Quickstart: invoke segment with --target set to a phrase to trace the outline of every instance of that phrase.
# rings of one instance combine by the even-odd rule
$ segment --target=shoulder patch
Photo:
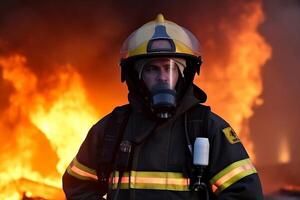
[[[240,140],[235,132],[231,127],[226,127],[228,128],[225,128],[222,130],[228,140],[231,144],[234,144],[240,142]]]

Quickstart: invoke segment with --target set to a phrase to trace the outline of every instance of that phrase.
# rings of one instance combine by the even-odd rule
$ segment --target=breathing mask
[[[178,80],[183,76],[183,72],[185,65],[185,59],[180,58],[157,57],[159,58],[149,58],[140,60],[136,62],[135,67],[139,74],[139,78],[145,86],[148,91],[151,108],[158,118],[170,118],[174,114],[176,107],[176,99],[177,94],[176,87]]]

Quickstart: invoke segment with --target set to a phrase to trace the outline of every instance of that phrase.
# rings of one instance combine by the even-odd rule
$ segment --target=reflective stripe
[[[124,174],[121,180],[121,189],[127,189],[131,188],[136,189],[150,189],[163,190],[184,191],[188,191],[189,189],[189,179],[184,177],[182,173],[168,172],[152,172],[136,171],[132,171],[129,173],[124,173]],[[116,189],[119,179],[118,171],[117,173],[116,171],[110,181],[112,185],[112,189]]]
[[[89,168],[85,166],[78,162],[76,158],[75,157],[69,166],[68,165],[67,171],[69,174],[79,179],[84,180],[98,180],[98,178],[95,170]]]
[[[234,183],[238,181],[248,175],[253,174],[257,172],[250,160],[251,159],[245,159],[233,163],[224,169],[212,178],[210,181],[212,188],[213,193],[218,193],[225,189]]]

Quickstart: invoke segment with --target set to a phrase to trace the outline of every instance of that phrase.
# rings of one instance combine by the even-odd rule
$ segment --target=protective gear
[[[170,118],[174,114],[176,106],[176,93],[174,90],[168,89],[166,86],[168,85],[160,85],[160,86],[156,88],[151,92],[152,94],[152,96],[151,101],[153,110],[157,117],[164,119]]]
[[[140,71],[140,80],[144,83],[150,94],[149,93],[151,103],[151,107],[158,118],[169,118],[174,114],[176,106],[176,85],[178,81],[180,74],[180,68],[183,68],[183,65],[180,59],[166,58],[162,57],[160,58],[148,58],[140,60],[139,65],[136,65],[137,70]]]
[[[136,72],[137,70],[139,78],[141,81],[142,77],[142,74],[145,64],[152,60],[151,58],[148,58],[144,59],[140,59],[135,62],[135,67],[134,65]],[[170,59],[170,63],[171,61],[175,64],[176,64],[180,72],[180,74],[183,78],[184,76],[184,70],[186,66],[186,62],[185,59],[181,58],[177,58],[173,57],[168,59]]]
[[[163,16],[159,15],[156,21],[147,23],[131,35],[123,46],[123,56],[121,61],[122,73],[122,79],[126,80],[129,90],[130,113],[123,109],[115,109],[121,111],[111,113],[102,119],[92,127],[74,159],[69,166],[63,177],[63,188],[67,199],[87,199],[91,200],[102,199],[107,193],[107,199],[112,199],[118,195],[119,199],[148,200],[153,199],[196,200],[201,199],[199,192],[191,191],[190,184],[194,182],[194,175],[192,158],[188,147],[196,137],[207,137],[211,145],[209,163],[204,172],[203,181],[210,185],[210,199],[217,200],[259,200],[263,199],[259,178],[242,144],[234,135],[228,123],[209,110],[204,111],[204,106],[198,104],[205,102],[206,96],[204,92],[192,83],[195,73],[199,72],[201,61],[196,47],[198,43],[192,34],[174,23],[164,20]],[[171,95],[157,100],[156,95],[157,88],[176,92],[176,109],[171,119],[165,120],[154,118],[147,111],[159,104],[160,100],[169,98],[166,102],[174,102],[174,98],[170,98]],[[167,79],[175,76],[167,76],[159,80],[152,78],[151,73],[145,73],[157,58],[168,59],[169,66],[173,65],[177,67],[177,81],[171,81]],[[121,144],[122,151],[120,152],[115,148],[116,144]],[[128,114],[128,117],[114,118],[115,113],[124,116]],[[165,66],[156,65],[161,71]],[[178,58],[186,60],[180,63]],[[137,61],[143,63],[136,66]],[[149,109],[145,110],[145,104]],[[187,132],[191,134],[183,134]]]
[[[179,112],[174,115],[174,120],[169,120],[159,124],[155,121],[139,111],[139,104],[135,103],[134,99],[129,98],[132,109],[122,140],[132,141],[135,145],[132,161],[128,169],[124,174],[121,180],[120,190],[118,199],[134,199],[139,200],[162,199],[186,200],[184,199],[195,200],[202,199],[197,192],[192,192],[189,187],[190,179],[192,158],[186,146],[186,142],[183,125],[185,122],[183,115],[188,113],[187,122],[191,140],[197,136],[203,136],[203,131],[199,127],[198,123],[204,122],[191,117],[199,115],[199,109],[197,109],[199,101],[193,94],[192,88],[190,88],[178,108]],[[211,144],[209,165],[205,172],[203,179],[210,185],[209,195],[211,200],[236,200],[240,199],[247,200],[263,200],[259,178],[241,142],[231,144],[223,131],[230,125],[222,119],[210,111],[207,120],[207,134],[203,137],[208,137]],[[107,126],[113,118],[111,113],[93,126],[86,138],[74,160],[63,177],[63,188],[68,199],[99,199],[108,192],[107,199],[112,199],[116,193],[116,189],[119,181],[119,169],[115,168],[115,172],[111,174],[111,178],[107,179],[110,185],[109,189],[99,184],[99,180],[103,179],[98,161],[100,153],[107,151],[100,148],[103,144],[103,135]],[[140,138],[146,138],[141,142]],[[113,133],[108,131],[109,136]]]
[[[159,14],[155,20],[147,23],[132,33],[125,41],[122,46],[121,51],[122,82],[126,80],[127,67],[131,67],[130,62],[139,60],[140,58],[151,57],[172,57],[183,58],[192,62],[188,65],[194,69],[192,71],[199,73],[201,62],[202,64],[200,49],[200,45],[197,39],[191,32],[184,28],[170,21],[164,19],[164,15]],[[189,67],[186,64],[185,67]]]
[[[146,106],[159,117],[168,118],[172,116],[176,106],[188,88],[192,83],[196,72],[199,74],[201,62],[202,63],[199,43],[195,36],[188,30],[170,21],[165,20],[162,14],[159,14],[155,20],[147,23],[132,33],[124,42],[121,49],[121,59],[122,81],[126,81],[129,91],[134,94],[140,96]],[[159,95],[159,96],[169,103],[160,104],[159,109],[154,103],[153,92],[147,90],[147,88],[141,80],[141,75],[143,71],[144,62],[152,58],[172,58],[177,65],[181,75],[178,81],[176,91],[166,90],[163,96]]]
[[[192,56],[196,58],[200,56],[200,48],[199,43],[195,36],[191,32],[184,28],[170,21],[165,20],[163,15],[159,14],[155,20],[147,23],[141,27],[131,34],[123,44],[121,51],[121,58],[125,59],[142,56],[159,56],[163,55],[165,56],[188,57]]]

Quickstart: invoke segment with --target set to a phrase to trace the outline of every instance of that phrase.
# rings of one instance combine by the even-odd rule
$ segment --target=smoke
[[[299,88],[300,84],[299,77],[300,72],[299,63],[300,41],[299,35],[300,29],[299,18],[300,20],[300,2],[297,0],[282,1],[278,0],[268,0],[264,2],[264,7],[266,18],[265,24],[261,27],[261,31],[272,47],[273,54],[272,58],[268,63],[263,71],[264,83],[264,92],[262,96],[264,100],[263,106],[259,107],[255,110],[255,114],[251,120],[252,139],[254,140],[255,146],[258,153],[257,158],[258,163],[262,166],[269,166],[267,171],[274,168],[278,163],[279,156],[282,152],[281,144],[287,137],[288,149],[290,156],[290,162],[284,167],[280,168],[281,175],[274,178],[274,174],[269,176],[265,181],[276,182],[281,186],[285,183],[290,183],[299,184],[300,176],[299,168],[300,160],[299,156],[300,152],[299,131],[300,108],[299,104],[300,98]]]
[[[271,44],[273,48],[273,57],[267,65],[264,72],[264,77],[265,93],[262,95],[265,102],[264,106],[258,108],[253,122],[256,118],[256,123],[262,122],[257,126],[253,125],[257,133],[256,137],[260,137],[257,142],[265,142],[266,139],[279,142],[283,134],[290,135],[290,142],[295,145],[290,145],[292,149],[299,140],[295,140],[298,131],[297,131],[300,107],[298,103],[300,98],[299,89],[299,80],[298,75],[300,71],[298,58],[298,54],[300,51],[300,41],[298,34],[300,30],[300,26],[298,20],[300,17],[300,6],[299,1],[266,1],[265,7],[267,18],[262,30],[263,33]],[[271,152],[276,152],[278,145],[273,146],[263,150],[261,156],[266,158],[266,155],[275,155]],[[299,159],[295,150],[294,159],[299,160]],[[271,161],[275,162],[275,158],[269,160],[265,160],[265,162]]]

